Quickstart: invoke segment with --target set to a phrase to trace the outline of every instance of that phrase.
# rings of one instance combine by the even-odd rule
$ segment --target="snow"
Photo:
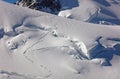
[[[106,0],[108,1],[104,0],[75,0],[73,3],[73,0],[70,1],[66,0],[64,1],[60,0],[62,5],[62,9],[63,8],[59,13],[58,16],[67,17],[65,18],[73,19],[81,21],[85,21],[99,24],[102,21],[108,22],[106,23],[102,23],[108,25],[112,24],[115,25],[120,23],[120,17],[119,19],[120,14],[119,16],[120,12],[116,10],[118,10],[119,9],[120,5],[120,1],[112,0]],[[70,5],[72,2],[73,6]],[[64,8],[65,6],[65,10]]]
[[[91,18],[95,17],[99,12],[97,12],[101,9],[96,5],[97,3],[93,0],[79,0],[75,0],[71,0],[73,3],[73,5],[68,4],[69,0],[64,1],[65,0],[61,0],[62,5],[64,11],[60,12],[59,16],[54,15],[30,9],[17,6],[1,1],[0,2],[1,7],[0,8],[0,22],[0,58],[0,79],[116,79],[120,78],[119,73],[119,68],[120,64],[118,63],[120,60],[119,55],[120,57],[120,26],[118,25],[106,25],[87,23],[89,22]],[[119,18],[119,12],[118,14],[113,10],[113,6],[108,8],[117,15],[118,20]],[[116,18],[114,17],[105,15],[105,19],[107,17],[110,19]],[[77,8],[76,4],[83,4],[78,7]],[[71,7],[67,7],[64,5],[67,5]],[[104,17],[98,16],[102,19]],[[88,6],[85,6],[87,2]],[[79,13],[78,10],[82,10]],[[59,17],[63,16],[67,18]],[[74,20],[75,17],[78,20]],[[115,4],[114,7],[115,9]],[[71,8],[74,7],[76,8]],[[80,15],[79,17],[77,16]],[[72,19],[67,19],[70,18]],[[83,22],[86,21],[88,22]]]

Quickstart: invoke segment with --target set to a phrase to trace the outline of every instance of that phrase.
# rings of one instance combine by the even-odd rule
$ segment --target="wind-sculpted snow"
[[[95,79],[116,79],[120,77],[119,74],[112,76],[113,72],[106,72],[109,71],[113,71],[117,73],[119,73],[118,69],[119,65],[119,64],[115,62],[119,62],[119,58],[120,52],[119,54],[120,46],[120,26],[105,25],[93,24],[88,23],[69,19],[60,17],[42,12],[34,11],[36,10],[31,10],[27,8],[23,8],[19,7],[0,1],[0,5],[3,7],[0,7],[0,18],[4,18],[2,19],[4,20],[0,19],[0,53],[0,79],[81,79],[90,79],[88,78]]]
[[[61,0],[62,10],[59,12],[58,16],[62,16],[63,17],[77,20],[81,21],[85,21],[93,23],[102,24],[109,25],[113,24],[111,25],[120,25],[120,11],[118,10],[120,6],[120,1],[116,0],[118,1],[114,0],[77,0],[73,2],[66,0],[62,1],[64,0]],[[75,6],[68,5],[72,3]]]

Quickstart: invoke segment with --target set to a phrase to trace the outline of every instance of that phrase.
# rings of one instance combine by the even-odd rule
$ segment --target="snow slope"
[[[99,24],[103,24],[110,25],[108,24],[117,25],[115,24],[120,25],[120,17],[119,19],[120,13],[119,9],[120,5],[120,1],[118,0],[69,0],[71,1],[67,0],[60,0],[62,6],[62,10],[59,12],[58,16],[60,16],[68,18],[77,20],[90,22]]]
[[[105,25],[93,24],[80,21],[73,20],[61,17],[38,11],[20,7],[7,3],[0,1],[0,35],[0,52],[0,79],[116,79],[120,78],[119,73],[119,68],[120,64],[118,63],[120,60],[119,56],[120,54],[120,26]],[[113,76],[113,73],[117,73],[115,74]]]

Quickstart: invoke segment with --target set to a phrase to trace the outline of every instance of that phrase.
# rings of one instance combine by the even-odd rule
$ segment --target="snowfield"
[[[66,0],[66,3],[64,2],[65,0],[61,0],[62,5],[64,9],[58,14],[59,16],[30,9],[17,6],[1,1],[0,2],[0,79],[119,79],[120,77],[119,73],[120,73],[119,63],[120,61],[120,28],[119,24],[120,14],[118,9],[119,5],[119,0],[113,0],[118,2],[117,6],[111,2],[112,0],[107,1],[112,4],[104,10],[109,9],[114,15],[115,17],[104,15],[98,12],[101,9],[96,4],[100,4],[99,0],[74,0],[76,1],[70,0],[74,3],[72,5],[68,4],[69,0]],[[118,24],[112,21],[106,22],[110,25],[102,25],[106,23],[103,19],[98,21],[98,22],[102,20],[103,24],[97,24],[89,23],[94,19],[99,17],[100,18],[110,19],[109,20],[114,19],[118,21]],[[77,8],[76,4],[81,6],[78,7]],[[105,9],[105,5],[101,7]],[[87,2],[88,6],[85,6]],[[78,12],[79,9],[82,12]]]
[[[119,8],[120,6],[120,1],[118,0],[70,0],[72,1],[67,0],[63,1],[65,0],[60,0],[60,1],[62,5],[62,9],[59,13],[58,16],[61,16],[66,18],[73,19],[81,21],[89,22],[98,24],[113,25],[119,24],[120,26],[120,16],[119,18],[120,14]]]

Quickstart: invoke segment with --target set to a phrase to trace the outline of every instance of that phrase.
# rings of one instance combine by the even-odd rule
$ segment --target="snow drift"
[[[61,17],[38,11],[20,7],[6,3],[2,1],[0,1],[0,35],[0,52],[0,79],[80,79],[78,78],[86,79],[90,79],[88,78],[95,79],[99,79],[103,78],[110,79],[117,79],[120,77],[119,74],[113,75],[113,73],[119,73],[118,68],[119,70],[119,58],[120,52],[119,54],[120,46],[120,26],[105,25],[93,24],[80,21],[73,20]],[[108,71],[113,71],[111,72],[106,72]],[[110,67],[105,67],[108,66]]]
[[[68,18],[82,21],[86,21],[88,22],[100,24],[111,25],[111,24],[114,25],[120,25],[120,17],[119,19],[120,13],[119,9],[120,5],[120,1],[118,0],[70,0],[72,1],[66,0],[60,0],[62,8],[58,15],[59,16],[65,17]]]

